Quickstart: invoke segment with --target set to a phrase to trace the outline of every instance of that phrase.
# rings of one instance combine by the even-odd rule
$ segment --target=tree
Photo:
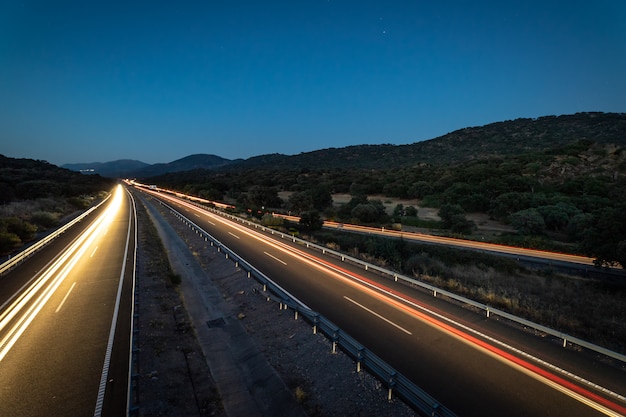
[[[427,195],[432,193],[433,188],[429,182],[423,181],[418,181],[412,184],[409,188],[407,192],[407,196],[410,197],[421,199]]]
[[[372,223],[378,221],[379,217],[379,213],[375,205],[370,203],[364,204],[366,203],[361,203],[352,209],[351,214],[353,217],[364,223]]]
[[[533,235],[542,234],[545,232],[546,226],[543,218],[537,209],[532,208],[530,209],[522,210],[515,213],[511,216],[511,224],[517,229],[520,234],[527,235]]]
[[[299,224],[309,231],[313,231],[321,229],[323,225],[323,220],[318,212],[314,210],[306,211],[301,214]]]
[[[352,214],[353,209],[360,204],[368,204],[369,202],[365,195],[359,195],[351,198],[349,202],[341,206],[339,210],[338,215],[343,219],[349,219]]]
[[[451,217],[449,222],[450,226],[450,230],[454,233],[465,234],[471,234],[476,228],[476,223],[466,218],[464,214],[458,214]]]
[[[593,213],[593,219],[583,234],[583,240],[581,244],[582,250],[590,256],[596,257],[596,264],[601,265],[612,265],[619,264],[626,268],[626,204],[623,203],[616,207],[603,208]]]
[[[417,217],[418,213],[418,209],[413,206],[407,206],[404,211],[405,216],[412,217]]]
[[[441,206],[438,212],[438,214],[442,221],[445,228],[450,228],[452,223],[452,217],[459,215],[466,215],[463,209],[460,205],[456,204],[452,204],[448,203]]]
[[[310,194],[312,202],[313,207],[317,210],[321,211],[333,205],[333,200],[330,192],[327,187],[323,186],[317,186],[310,189]]]
[[[476,227],[474,222],[466,218],[463,208],[457,204],[443,204],[438,213],[442,221],[444,227],[450,229],[453,233],[470,234]]]
[[[553,205],[541,206],[536,209],[542,215],[547,229],[557,231],[565,229],[571,218],[580,213],[580,210],[570,204],[561,202]]]
[[[294,193],[289,197],[288,204],[288,208],[295,213],[299,214],[313,209],[313,202],[310,193],[304,191]]]
[[[275,188],[271,187],[257,185],[251,187],[248,191],[246,201],[249,206],[254,209],[263,207],[267,208],[272,207],[276,208],[281,206],[282,202],[278,196],[277,192]]]
[[[403,204],[398,204],[395,206],[392,216],[393,214],[394,221],[398,222],[403,215],[404,217],[405,212]]]

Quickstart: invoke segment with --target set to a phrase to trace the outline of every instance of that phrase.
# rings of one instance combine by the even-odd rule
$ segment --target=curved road
[[[324,315],[460,416],[593,416],[625,414],[626,375],[622,369],[606,365],[586,355],[562,348],[548,340],[544,340],[432,297],[358,268],[330,258],[321,259],[319,254],[300,247],[287,249],[285,243],[272,240],[271,236],[255,231],[184,202],[159,193],[150,194],[164,200],[310,307]],[[515,349],[541,358],[546,364],[529,359]],[[490,337],[500,340],[503,344],[496,343]],[[569,371],[568,375],[554,367]],[[585,381],[594,381],[596,387]],[[602,392],[597,386],[607,388]]]
[[[17,268],[0,278],[0,415],[29,417],[42,416],[118,416],[126,414],[128,386],[131,296],[134,269],[135,219],[132,201],[122,187],[118,187],[109,200],[102,207]]]

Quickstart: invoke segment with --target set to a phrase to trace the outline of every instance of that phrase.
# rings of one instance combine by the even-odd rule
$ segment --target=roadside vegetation
[[[57,167],[42,161],[8,158],[0,155],[0,255],[5,255],[33,240],[41,233],[60,225],[66,217],[87,208],[97,201],[105,197],[115,182],[98,176],[88,176]]]
[[[307,236],[316,242],[390,268],[447,290],[621,352],[626,351],[626,285],[618,280],[602,282],[590,277],[566,275],[550,270],[531,270],[510,260],[465,251],[319,229],[323,220],[475,239],[516,246],[581,254],[596,258],[599,266],[626,266],[626,115],[583,114],[569,117],[551,117],[503,122],[479,128],[464,129],[418,146],[367,146],[325,150],[284,159],[277,155],[256,158],[253,166],[211,171],[201,170],[170,174],[150,179],[152,183],[202,198],[229,203],[236,207],[233,211],[256,218],[263,224]],[[486,234],[477,216],[502,226]],[[286,223],[271,213],[300,216],[300,224]],[[338,194],[347,195],[347,199],[338,204],[332,198]],[[410,201],[415,203],[388,206],[392,200]]]
[[[277,226],[275,217],[272,226],[318,244],[394,271],[521,317],[622,353],[626,353],[626,287],[623,282],[603,280],[589,275],[570,275],[547,268],[529,268],[512,259],[478,252],[440,246],[421,244],[399,239],[349,233],[325,229],[312,231],[303,225],[283,221]]]
[[[626,153],[620,148],[604,148],[588,141],[574,144],[559,150],[549,149],[545,153],[510,157],[495,157],[454,166],[424,166],[383,171],[314,171],[305,169],[291,172],[259,170],[237,174],[209,173],[199,182],[183,175],[154,180],[163,186],[211,200],[225,201],[236,205],[240,211],[262,214],[271,211],[294,215],[316,211],[323,219],[364,225],[392,227],[398,225],[435,229],[444,234],[470,236],[475,233],[477,226],[469,217],[469,213],[482,213],[513,230],[488,238],[493,242],[540,249],[564,250],[597,258],[598,265],[626,265]],[[420,203],[416,206],[399,207],[390,214],[383,205],[384,198],[414,199]],[[332,194],[345,193],[353,196],[350,201],[338,207],[332,203]],[[420,217],[422,208],[435,208],[439,214],[439,220]],[[291,193],[286,202],[278,194],[287,191]],[[384,196],[380,200],[368,196]],[[192,177],[203,178],[197,172]],[[564,154],[577,155],[565,158]]]

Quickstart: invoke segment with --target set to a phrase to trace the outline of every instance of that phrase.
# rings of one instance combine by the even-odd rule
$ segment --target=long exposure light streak
[[[6,335],[0,341],[0,362],[3,359],[32,322],[84,254],[94,240],[105,233],[122,205],[123,191],[122,187],[118,186],[114,193],[114,197],[105,212],[96,219],[85,232],[80,235],[63,253],[58,259],[54,262],[0,314],[0,331],[7,329]]]
[[[423,309],[416,301],[410,299],[366,278],[338,266],[334,264],[278,241],[268,241],[267,237],[256,231],[250,229],[209,212],[203,211],[191,204],[162,195],[159,197],[165,197],[213,219],[229,226],[253,238],[261,241],[291,256],[297,257],[313,266],[327,271],[344,281],[359,287],[376,298],[403,311],[440,330],[450,334],[456,338],[490,355],[553,388],[587,405],[608,416],[621,416],[626,415],[626,408],[616,403],[598,395],[578,385],[572,383],[523,359],[519,358],[476,337],[440,320],[415,309]],[[467,327],[445,318],[456,326]],[[530,355],[525,354],[526,358],[533,359]],[[616,397],[622,397],[618,394],[611,393]]]

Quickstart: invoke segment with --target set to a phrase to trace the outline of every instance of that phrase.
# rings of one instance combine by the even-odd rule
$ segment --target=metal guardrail
[[[268,297],[295,311],[312,324],[314,333],[319,330],[333,342],[333,351],[338,346],[356,361],[358,372],[363,367],[388,387],[388,399],[391,400],[393,393],[399,396],[409,405],[423,415],[435,417],[455,417],[456,415],[411,381],[342,330],[329,320],[311,309],[279,285],[273,281],[191,220],[161,200],[156,200],[161,204],[166,207],[178,218],[216,247],[219,252],[224,252],[225,256],[263,285],[265,291],[269,290],[270,295]]]
[[[2,275],[10,270],[26,259],[34,254],[76,224],[81,221],[101,205],[107,201],[109,197],[107,197],[101,202],[76,218],[43,238],[30,246],[18,254],[12,257],[1,265],[0,266],[0,275]]]
[[[399,280],[419,287],[432,293],[434,297],[441,295],[460,303],[474,307],[485,312],[487,318],[497,316],[523,326],[552,336],[562,340],[564,348],[568,343],[579,346],[619,361],[626,363],[626,355],[620,353],[565,333],[514,315],[490,306],[450,292],[420,281],[350,256],[279,231],[269,228],[239,217],[206,206],[195,202],[190,202],[201,208],[243,224],[250,226],[302,245],[308,248],[312,248],[326,254],[330,254],[344,261],[363,266],[365,270],[374,270],[384,275],[392,277],[395,281]]]

